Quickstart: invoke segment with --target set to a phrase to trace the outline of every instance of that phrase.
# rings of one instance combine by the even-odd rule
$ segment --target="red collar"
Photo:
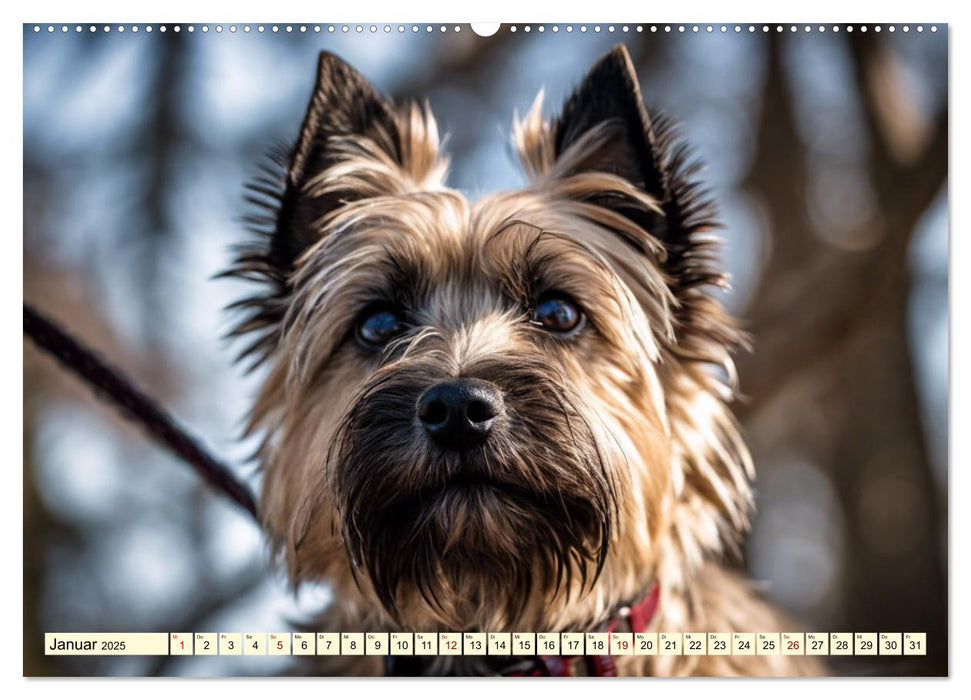
[[[609,655],[600,656],[538,656],[530,668],[523,668],[519,662],[499,674],[505,676],[550,676],[557,677],[582,675],[593,676],[617,676],[617,671],[613,656]],[[659,601],[659,586],[655,582],[644,597],[629,606],[621,607],[602,629],[608,633],[620,630],[637,633],[646,631],[656,612]]]

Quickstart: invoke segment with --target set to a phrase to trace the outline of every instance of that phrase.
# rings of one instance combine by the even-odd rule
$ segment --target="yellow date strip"
[[[424,655],[533,656],[537,654],[581,656],[786,655],[839,656],[844,655],[891,656],[926,655],[926,633],[874,632],[806,632],[718,633],[709,632],[597,633],[548,632],[481,633],[465,632],[390,633],[384,632],[353,633],[225,632],[179,632],[175,633],[45,633],[45,655],[88,656],[244,655],[249,656],[333,655],[346,656],[405,656]]]

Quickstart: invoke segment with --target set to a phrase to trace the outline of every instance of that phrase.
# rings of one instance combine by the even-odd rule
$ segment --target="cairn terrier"
[[[263,283],[262,292],[236,305],[247,312],[235,332],[253,337],[246,351],[267,369],[249,427],[265,436],[259,456],[265,476],[261,518],[293,581],[327,581],[335,599],[316,627],[334,631],[526,631],[773,632],[789,624],[723,563],[747,527],[752,500],[750,457],[729,407],[735,389],[731,354],[745,339],[711,292],[724,284],[709,231],[715,226],[711,205],[699,196],[691,164],[666,123],[648,116],[628,52],[620,45],[597,62],[554,119],[543,118],[541,94],[528,114],[514,125],[514,142],[529,178],[528,186],[472,202],[444,184],[447,164],[429,105],[385,98],[341,58],[323,52],[312,97],[295,146],[280,160],[285,173],[253,184],[255,199],[269,208],[259,242],[244,249],[231,273]],[[786,675],[819,672],[812,657],[718,655],[592,656],[542,655],[531,657],[392,657],[334,657],[327,673],[449,673],[655,675]]]

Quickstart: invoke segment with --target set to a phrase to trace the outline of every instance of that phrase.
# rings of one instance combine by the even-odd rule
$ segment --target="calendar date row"
[[[808,632],[756,633],[678,632],[631,633],[617,632],[577,633],[498,633],[450,632],[426,633],[368,632],[316,633],[311,632],[197,633],[80,634],[68,633],[48,633],[45,637],[45,653],[49,655],[162,655],[325,656],[329,655],[420,656],[571,656],[792,655],[845,656],[862,655],[881,656],[926,655],[926,634],[893,632],[869,633]]]

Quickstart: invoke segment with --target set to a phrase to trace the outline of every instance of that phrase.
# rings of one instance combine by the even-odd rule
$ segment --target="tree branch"
[[[849,341],[867,318],[879,313],[888,300],[907,290],[906,268],[907,254],[917,221],[931,203],[947,177],[948,114],[943,109],[919,153],[906,164],[895,159],[883,133],[876,101],[867,85],[874,62],[890,60],[877,58],[872,36],[864,41],[855,38],[851,45],[855,73],[861,81],[863,119],[872,148],[866,168],[880,203],[880,216],[869,225],[882,227],[876,236],[879,242],[866,251],[841,251],[818,245],[806,207],[804,163],[798,158],[789,88],[782,79],[779,42],[770,44],[769,67],[757,155],[747,184],[766,202],[774,244],[772,257],[753,297],[755,303],[746,313],[752,324],[749,329],[758,339],[758,359],[748,355],[739,358],[739,370],[748,402],[737,407],[740,417],[744,420],[820,357],[833,353]],[[896,94],[900,86],[879,84]],[[912,129],[921,128],[912,120],[907,121]],[[804,304],[805,299],[815,300],[810,308]]]
[[[103,362],[89,349],[82,345],[51,320],[25,303],[24,308],[24,333],[42,349],[54,356],[64,367],[82,379],[97,392],[119,408],[130,418],[144,427],[157,439],[196,470],[207,483],[230,498],[257,519],[257,508],[255,499],[249,488],[237,479],[229,468],[212,457],[201,445],[198,439],[190,434],[153,400],[136,387],[118,371]]]

